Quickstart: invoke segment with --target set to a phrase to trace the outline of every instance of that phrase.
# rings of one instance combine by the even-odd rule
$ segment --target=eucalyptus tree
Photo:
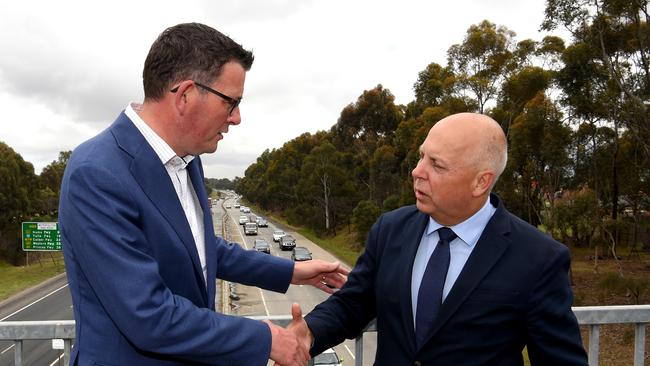
[[[471,94],[478,104],[478,113],[484,113],[486,109],[486,104],[491,100],[495,99],[498,94],[500,86],[508,72],[508,67],[512,65],[515,33],[503,26],[497,26],[489,21],[485,20],[479,24],[470,26],[462,43],[451,46],[448,52],[448,67],[456,76],[461,91]]]

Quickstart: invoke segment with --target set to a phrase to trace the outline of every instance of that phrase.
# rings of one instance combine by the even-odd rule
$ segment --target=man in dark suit
[[[290,284],[311,284],[331,293],[326,284],[341,286],[346,272],[336,263],[317,261],[298,263],[246,250],[215,236],[208,199],[203,186],[204,176],[199,154],[214,152],[230,125],[240,124],[239,103],[243,94],[245,75],[252,65],[253,55],[229,38],[204,24],[179,24],[165,30],[153,44],[145,62],[143,76],[145,99],[143,104],[130,103],[110,127],[74,150],[66,168],[61,190],[59,216],[68,279],[74,307],[76,338],[71,359],[71,365],[265,365],[270,358],[282,364],[294,365],[305,364],[309,351],[293,333],[272,324],[215,313],[215,278],[220,278],[284,293]]]
[[[420,160],[412,172],[416,204],[383,214],[371,229],[365,248],[344,287],[308,314],[303,322],[291,324],[291,328],[303,337],[306,344],[313,342],[311,354],[315,355],[347,338],[355,338],[374,317],[378,323],[376,365],[492,365],[496,366],[523,365],[522,350],[526,347],[532,365],[588,365],[577,322],[571,308],[573,298],[568,277],[570,258],[568,248],[508,212],[499,198],[490,192],[507,163],[506,138],[500,126],[492,119],[481,114],[463,113],[447,117],[433,126],[420,149]]]

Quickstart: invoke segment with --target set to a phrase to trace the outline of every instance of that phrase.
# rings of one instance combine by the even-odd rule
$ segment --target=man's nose
[[[420,159],[411,173],[414,180],[414,182],[417,178],[421,178],[422,176],[422,170],[421,166],[423,159]]]
[[[238,105],[232,112],[228,118],[228,120],[227,121],[232,124],[237,125],[241,123],[241,119],[240,108]]]

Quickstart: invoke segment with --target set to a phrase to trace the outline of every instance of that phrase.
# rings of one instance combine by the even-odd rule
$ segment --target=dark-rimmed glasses
[[[236,99],[228,96],[216,90],[215,90],[208,86],[195,81],[192,81],[195,85],[204,89],[207,91],[212,93],[220,97],[230,104],[229,116],[231,115],[235,108],[237,108],[242,100],[242,98],[238,98]],[[170,90],[171,93],[176,93],[180,85]]]

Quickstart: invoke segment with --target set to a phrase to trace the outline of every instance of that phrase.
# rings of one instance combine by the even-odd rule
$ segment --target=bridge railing
[[[601,325],[622,324],[630,324],[635,326],[634,357],[634,366],[644,366],[646,337],[645,328],[650,322],[650,305],[634,305],[630,306],[602,306],[574,307],[573,310],[580,325],[588,327],[588,354],[590,366],[597,366],[599,355],[599,333]],[[59,339],[63,340],[64,346],[63,360],[65,365],[68,365],[72,341],[75,337],[75,326],[73,320],[64,320],[60,321],[6,321],[0,322],[0,341],[14,341],[14,352],[15,366],[22,366],[23,351],[22,346],[24,340],[38,340]],[[363,364],[363,335],[367,332],[376,332],[376,325],[374,321],[369,324],[361,335],[355,341],[355,365],[359,366]],[[258,320],[269,320],[281,326],[287,326],[291,320],[291,316],[254,317],[249,317]]]

